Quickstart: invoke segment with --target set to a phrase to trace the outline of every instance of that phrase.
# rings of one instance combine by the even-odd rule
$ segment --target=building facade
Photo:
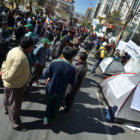
[[[64,15],[70,18],[71,17],[73,17],[74,11],[74,3],[73,5],[74,1],[75,0],[58,0],[57,3],[56,9],[56,13],[59,17],[63,17]]]
[[[92,6],[91,8],[88,8],[85,15],[85,19],[88,21],[90,21],[92,18],[93,10]]]
[[[122,12],[121,13],[121,19],[122,21],[126,21],[129,15],[129,10],[128,6],[131,7],[131,10],[134,10],[139,6],[139,10],[140,8],[139,2],[140,4],[140,0],[127,0],[128,4],[128,5],[127,5],[127,3],[123,0],[98,0],[98,1],[94,14],[94,19],[98,19],[100,17],[105,18],[107,16],[108,12],[111,12],[111,14],[114,10]],[[133,20],[130,22],[139,22],[140,16],[138,15],[136,16],[135,16]]]

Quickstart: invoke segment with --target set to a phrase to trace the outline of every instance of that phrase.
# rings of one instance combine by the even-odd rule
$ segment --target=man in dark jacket
[[[51,54],[52,60],[59,58],[62,53],[62,52],[65,47],[65,46],[69,46],[70,45],[70,41],[69,38],[66,38],[56,43],[52,50]]]
[[[46,30],[44,38],[47,38],[51,41],[55,40],[54,39],[54,35],[50,28],[51,27],[47,27],[47,30]]]
[[[10,32],[9,34],[8,26],[7,22],[3,21],[2,26],[0,29],[0,41],[3,40],[8,41],[10,37]]]
[[[75,85],[73,87],[70,85],[68,85],[67,94],[65,98],[65,111],[68,112],[71,110],[72,106],[72,104],[76,95],[78,92],[78,91],[80,88],[84,79],[88,68],[87,65],[87,61],[86,63],[87,56],[86,52],[81,52],[79,55],[79,61],[76,65],[77,71],[77,77],[76,75],[77,79]]]
[[[50,79],[50,81],[48,85],[48,104],[47,106],[45,115],[44,120],[44,124],[47,124],[53,120],[59,110],[60,107],[65,96],[68,84],[72,85],[72,87],[75,83],[76,73],[76,69],[71,63],[74,55],[73,52],[74,51],[73,48],[68,46],[63,49],[63,52],[61,56],[61,59],[58,59],[53,61],[45,72],[44,75],[45,78]]]

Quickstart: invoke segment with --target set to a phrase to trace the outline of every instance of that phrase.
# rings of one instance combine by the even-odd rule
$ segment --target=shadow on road
[[[24,97],[24,102],[31,102],[32,104],[32,102],[41,104],[45,104],[46,106],[47,102],[47,95],[42,94],[38,92],[34,93],[32,93]]]
[[[92,57],[88,57],[88,60],[91,61],[96,62],[98,60]]]
[[[100,85],[100,84],[94,80],[86,77],[83,82],[82,86],[83,88],[87,88],[90,87],[88,88],[93,87],[98,87],[99,89]],[[92,76],[92,75],[91,74],[91,76]]]
[[[42,122],[42,120],[32,121],[34,122],[27,122],[23,124],[30,130],[43,129],[51,129],[53,132],[58,134],[59,133],[63,131],[64,132],[68,134],[75,134],[84,132],[93,133],[106,134],[105,127],[109,129],[110,131],[109,135],[115,135],[119,133],[123,133],[125,132],[122,128],[117,126],[118,125],[111,125],[113,126],[105,125],[103,122],[103,120],[100,113],[100,108],[90,109],[92,108],[86,108],[84,105],[80,104],[74,104],[73,110],[69,113],[66,114],[64,111],[60,111],[59,113],[53,122],[47,126],[44,126]],[[22,113],[22,115],[27,116],[33,116],[39,118],[43,118],[44,112],[45,111],[29,111],[23,110]]]

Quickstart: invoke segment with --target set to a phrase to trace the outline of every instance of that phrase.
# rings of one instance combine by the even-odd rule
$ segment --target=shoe
[[[36,81],[33,83],[37,83],[35,84],[40,85],[40,82]]]
[[[48,125],[48,121],[47,117],[44,117],[43,122],[44,125]]]
[[[14,130],[24,132],[28,131],[28,129],[27,128],[23,128],[22,125],[17,126],[19,127],[13,127]]]
[[[8,115],[8,113],[9,112],[5,111],[5,115]]]

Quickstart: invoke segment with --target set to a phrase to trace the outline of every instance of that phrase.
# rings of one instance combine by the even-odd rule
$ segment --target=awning
[[[104,26],[110,29],[114,29],[115,31],[116,27],[117,26],[110,24],[104,24]]]

